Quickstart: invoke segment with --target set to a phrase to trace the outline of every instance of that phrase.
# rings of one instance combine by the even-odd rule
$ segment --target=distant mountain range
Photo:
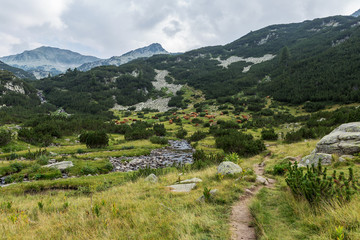
[[[138,58],[146,58],[158,54],[169,54],[159,43],[155,43],[148,46],[131,51],[120,56],[115,56],[108,59],[102,59],[92,56],[87,56],[67,50],[51,47],[41,47],[33,50],[25,51],[23,53],[14,55],[6,56],[0,58],[1,61],[15,68],[25,70],[28,74],[15,69],[11,70],[7,67],[9,71],[10,71],[20,78],[34,78],[34,76],[38,79],[50,76],[54,76],[63,73],[68,69],[72,69],[77,68],[82,71],[87,71],[94,67],[108,65],[113,65],[118,66]]]
[[[77,68],[79,69],[77,70],[83,71],[87,71],[95,67],[102,66],[112,65],[119,66],[126,63],[139,58],[146,58],[159,54],[170,54],[158,43],[153,43],[151,45],[131,51],[124,54],[120,56],[114,56],[108,59],[105,59],[97,61],[86,63]]]
[[[17,77],[21,79],[31,79],[31,80],[35,79],[35,76],[32,74],[24,70],[19,68],[13,67],[4,63],[1,60],[0,62],[0,70],[5,70],[11,72]]]
[[[22,52],[24,53],[9,56],[1,57],[0,60],[9,65],[15,67],[20,68],[33,74],[38,79],[49,76],[49,74],[53,76],[64,72],[68,69],[77,67],[85,63],[99,60],[99,58],[91,56],[85,56],[78,53],[67,50],[57,48],[49,47],[41,47],[33,50],[27,51]]]

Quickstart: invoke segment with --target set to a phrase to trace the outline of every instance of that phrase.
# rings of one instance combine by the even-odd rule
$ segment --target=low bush
[[[297,164],[293,165],[289,164],[289,173],[286,179],[285,178],[287,184],[290,188],[294,196],[306,199],[311,204],[317,204],[325,202],[330,203],[335,200],[341,203],[346,201],[350,201],[351,197],[357,192],[360,186],[359,182],[354,178],[353,169],[349,167],[349,173],[347,178],[342,171],[338,176],[335,169],[331,176],[327,176],[327,168],[323,169],[320,162],[316,168],[313,164],[311,167],[307,167],[306,171],[302,168],[298,168]]]
[[[264,144],[263,141],[259,140],[254,140],[252,135],[234,131],[233,131],[228,135],[221,136],[216,138],[216,144],[217,148],[220,148],[224,150],[224,152],[229,153],[236,153],[240,155],[241,156],[252,156],[257,154],[261,152],[266,149]]]
[[[186,137],[188,133],[185,129],[182,128],[178,130],[175,135],[177,138],[184,139]]]
[[[165,126],[163,125],[165,124],[154,124],[153,128],[154,132],[155,135],[158,136],[165,136],[167,131],[166,130]]]
[[[269,129],[263,129],[261,133],[261,138],[264,140],[276,140],[278,139],[278,135],[275,132],[273,128]]]
[[[163,137],[156,136],[152,136],[151,138],[150,136],[150,142],[154,144],[159,144],[164,145],[168,144],[168,139]]]
[[[83,133],[81,134],[79,139],[81,143],[86,144],[87,147],[90,148],[99,148],[108,146],[109,141],[109,137],[108,136],[105,132],[99,131],[88,131],[90,132]]]
[[[0,146],[4,146],[11,142],[12,136],[11,137],[11,132],[6,130],[0,130]]]
[[[283,175],[288,171],[289,167],[289,161],[285,159],[284,161],[283,159],[283,161],[279,163],[274,165],[272,173],[274,175]]]
[[[205,138],[206,138],[207,134],[204,132],[200,131],[196,131],[194,134],[189,137],[189,141],[192,142],[196,142],[201,140]]]

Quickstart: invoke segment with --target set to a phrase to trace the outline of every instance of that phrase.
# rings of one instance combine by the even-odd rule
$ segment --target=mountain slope
[[[23,69],[32,73],[39,79],[40,78],[46,77],[50,74],[51,75],[56,75],[64,72],[68,69],[77,67],[85,63],[99,60],[100,59],[92,56],[85,56],[78,53],[67,50],[57,48],[49,47],[41,47],[36,49],[28,51],[24,51],[23,53],[9,56],[1,57],[0,60],[11,66]]]
[[[332,102],[343,103],[359,101],[360,75],[360,44],[360,20],[350,16],[335,16],[297,23],[274,25],[252,32],[233,42],[223,46],[207,47],[176,55],[156,55],[149,58],[136,60],[118,67],[112,66],[104,66],[95,68],[88,72],[71,71],[62,76],[43,80],[36,83],[37,88],[44,90],[47,99],[58,107],[62,106],[73,111],[83,111],[93,113],[106,110],[116,104],[129,106],[161,95],[153,87],[151,83],[154,79],[155,70],[167,70],[168,74],[165,80],[175,84],[188,85],[202,91],[208,99],[217,99],[219,103],[227,99],[238,102],[238,96],[249,97],[255,95],[273,97],[275,100],[298,104],[308,101],[319,102]]]
[[[40,101],[36,94],[37,90],[32,86],[22,80],[18,78],[12,73],[4,70],[0,70],[0,104],[1,108],[6,106],[7,107],[19,106],[24,107],[32,107],[40,104]]]
[[[34,75],[19,68],[17,68],[10,66],[6,64],[1,61],[0,62],[0,70],[6,70],[13,73],[16,77],[23,79],[28,79],[33,80],[35,79]]]
[[[261,93],[272,96],[277,100],[298,103],[310,100],[315,101],[355,101],[355,97],[348,97],[346,93],[353,95],[358,90],[360,71],[360,61],[356,55],[360,50],[358,35],[360,34],[360,24],[358,19],[348,16],[335,16],[299,23],[274,25],[252,32],[237,40],[224,46],[207,47],[192,51],[176,56],[155,56],[145,61],[157,69],[166,69],[180,84],[187,84],[203,91],[207,98],[218,98],[240,93],[251,94]],[[283,61],[280,53],[285,46],[288,50],[290,59]],[[294,67],[303,65],[314,66],[313,61],[318,61],[316,65],[319,69]],[[319,76],[324,76],[326,79],[319,83]],[[259,82],[269,81],[265,84],[260,84],[257,89]],[[289,71],[284,72],[284,63]],[[334,95],[339,96],[341,92],[342,97],[331,97]],[[337,83],[335,88],[331,83]],[[349,92],[345,89],[354,89]],[[284,89],[281,84],[286,85]]]
[[[77,68],[79,69],[77,70],[83,71],[87,71],[95,67],[102,66],[112,65],[119,66],[135,59],[142,58],[146,58],[159,54],[169,54],[160,44],[156,43],[155,43],[148,46],[131,51],[120,56],[114,56],[108,59],[101,60],[92,62],[86,63]]]
[[[360,9],[358,10],[351,15],[351,16],[356,17],[360,16]]]

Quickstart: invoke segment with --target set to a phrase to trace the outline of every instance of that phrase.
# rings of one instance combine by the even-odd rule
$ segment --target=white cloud
[[[175,52],[184,51],[203,46],[225,44],[235,40],[252,30],[256,30],[271,24],[297,22],[312,18],[341,14],[350,14],[360,8],[359,0],[348,0],[344,1],[332,0],[254,0],[250,1],[228,0],[123,0],[50,0],[18,0],[14,1],[0,0],[0,39],[2,43],[0,50],[0,56],[17,53],[36,46],[43,45],[65,48],[83,53],[106,57],[122,54],[133,49],[156,42],[161,43],[167,50]]]

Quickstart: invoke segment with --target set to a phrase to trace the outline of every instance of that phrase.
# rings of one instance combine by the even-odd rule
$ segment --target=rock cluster
[[[339,160],[341,161],[356,153],[360,153],[360,122],[354,122],[341,125],[329,134],[325,136],[318,142],[314,151],[309,155],[305,157],[300,161],[300,165],[304,166],[313,164],[317,165],[320,160],[322,165],[327,165],[331,164],[332,160],[332,154],[336,154],[340,156]]]
[[[151,151],[150,155],[145,156],[129,157],[121,157],[117,158],[113,157],[110,157],[110,161],[114,167],[114,171],[126,172],[130,171],[134,171],[139,169],[150,168],[162,168],[176,165],[185,164],[192,164],[193,160],[192,156],[193,150],[190,144],[186,141],[176,141],[168,140],[171,146],[158,149]]]

